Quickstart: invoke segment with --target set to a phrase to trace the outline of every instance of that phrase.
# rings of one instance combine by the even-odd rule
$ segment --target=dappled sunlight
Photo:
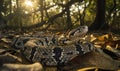
[[[22,4],[22,9],[25,10],[25,14],[27,14],[30,12],[33,12],[38,9],[39,5],[38,3],[40,2],[37,0],[34,1],[30,0],[25,0]],[[27,12],[28,13],[26,13],[26,12]]]
[[[28,0],[26,0],[25,3],[26,6],[28,6],[32,7],[33,5],[32,1]]]
[[[28,11],[25,11],[25,14],[28,14]]]
[[[16,4],[16,2],[14,1],[12,1],[12,6],[15,6]]]

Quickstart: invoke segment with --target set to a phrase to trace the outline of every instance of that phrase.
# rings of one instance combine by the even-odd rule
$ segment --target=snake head
[[[68,33],[68,37],[79,37],[85,35],[88,31],[88,26],[79,26],[79,27],[72,30]]]

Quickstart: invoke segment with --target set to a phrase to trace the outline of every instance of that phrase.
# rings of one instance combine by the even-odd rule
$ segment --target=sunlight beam
[[[33,4],[30,0],[26,0],[25,3],[26,6],[31,6],[32,8]]]

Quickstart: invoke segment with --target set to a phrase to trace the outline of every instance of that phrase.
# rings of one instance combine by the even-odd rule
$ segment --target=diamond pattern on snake
[[[94,48],[93,45],[89,42],[85,42],[83,43],[79,42],[79,39],[81,36],[86,34],[88,30],[88,27],[86,26],[80,26],[72,30],[67,34],[63,35],[65,36],[61,38],[60,36],[55,35],[47,36],[31,37],[26,36],[22,37],[20,37],[14,40],[13,44],[14,48],[20,49],[22,54],[23,54],[23,56],[27,58],[27,60],[31,61],[32,62],[39,62],[43,64],[44,65],[51,66],[64,65],[69,61],[75,57],[79,55],[82,55],[86,53],[90,52],[95,49]]]

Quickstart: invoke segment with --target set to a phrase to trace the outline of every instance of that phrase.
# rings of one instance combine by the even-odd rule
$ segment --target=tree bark
[[[42,9],[41,12],[41,21],[43,21],[44,14],[43,5],[44,1],[42,0],[40,0],[40,5]]]
[[[2,12],[5,13],[5,9],[4,11],[5,7],[3,6],[4,4],[4,0],[1,0],[0,3],[0,28],[2,31],[4,27],[5,29],[7,26],[7,22],[4,18],[4,14],[3,16]]]
[[[103,30],[108,29],[108,24],[106,24],[105,19],[105,10],[106,4],[105,0],[97,0],[96,4],[96,8],[97,12],[96,13],[96,17],[93,24],[90,26],[90,30]]]
[[[68,26],[66,29],[68,29],[72,28],[73,25],[71,19],[70,13],[70,9],[69,6],[66,10],[67,14],[67,21],[66,22]]]
[[[3,6],[4,0],[1,0],[0,5],[0,20],[2,18]]]

